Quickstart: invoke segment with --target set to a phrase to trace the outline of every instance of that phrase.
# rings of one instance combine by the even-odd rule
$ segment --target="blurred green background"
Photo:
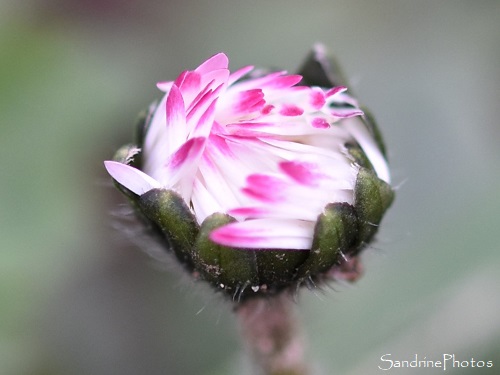
[[[299,308],[316,374],[379,374],[380,356],[390,352],[393,359],[412,359],[415,354],[437,360],[445,353],[452,353],[462,360],[493,360],[493,369],[452,369],[451,374],[497,373],[500,366],[500,255],[498,239],[500,216],[500,130],[498,120],[500,93],[500,2],[495,0],[401,1],[228,1],[50,0],[0,1],[0,375],[203,374],[239,374],[245,361],[230,307],[202,287],[183,278],[174,266],[161,266],[143,253],[118,228],[112,214],[124,201],[112,187],[101,163],[131,137],[135,115],[160,95],[154,83],[175,78],[180,71],[194,67],[217,51],[229,54],[232,70],[250,64],[296,70],[312,44],[321,40],[341,61],[355,94],[375,113],[388,145],[394,182],[399,187],[396,202],[385,218],[378,239],[364,257],[366,275],[354,286],[334,284],[332,290],[300,293]],[[437,369],[393,369],[398,374],[439,374]]]

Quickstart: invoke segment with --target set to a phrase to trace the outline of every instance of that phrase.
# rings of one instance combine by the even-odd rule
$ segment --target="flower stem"
[[[294,309],[295,305],[289,293],[282,293],[276,296],[267,299],[259,298],[252,298],[242,303],[236,310],[243,337],[257,365],[261,367],[261,375],[308,375],[308,370],[304,360],[304,347],[302,338],[299,331]]]

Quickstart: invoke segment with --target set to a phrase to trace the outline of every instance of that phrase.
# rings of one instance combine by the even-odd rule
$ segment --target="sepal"
[[[355,185],[355,197],[354,201],[359,223],[359,227],[358,242],[359,246],[370,242],[376,232],[384,214],[391,204],[394,198],[394,192],[390,185],[378,178],[375,173],[365,168],[360,168]]]
[[[288,287],[295,285],[297,281],[297,271],[308,257],[309,251],[286,249],[281,250],[275,249],[266,249],[262,250],[258,250],[257,257],[257,263],[259,274],[260,285],[264,287],[268,293],[276,293]]]
[[[338,63],[333,57],[327,54],[326,47],[321,44],[316,44],[306,58],[302,66],[297,73],[303,77],[301,84],[303,85],[324,87],[347,86],[347,81],[344,76]]]
[[[140,153],[140,150],[136,145],[132,144],[127,144],[122,146],[114,153],[113,160],[124,164],[130,165],[134,164],[135,157]]]
[[[152,189],[138,198],[137,205],[141,212],[147,219],[158,227],[169,242],[177,257],[185,264],[191,265],[193,256],[192,251],[200,229],[194,216],[180,195],[173,191],[164,189]]]
[[[315,228],[314,236],[312,246],[307,259],[301,266],[298,273],[299,278],[306,278],[310,276],[314,276],[327,271],[349,252],[357,237],[358,227],[358,221],[354,207],[346,202],[342,203],[333,203],[326,206],[323,213],[319,215]]]
[[[350,157],[352,158],[356,165],[360,167],[371,171],[375,173],[375,170],[369,159],[358,144],[348,143],[343,146],[345,146]]]
[[[256,285],[259,283],[255,259],[256,255],[255,251],[236,249],[220,245],[213,242],[209,237],[210,233],[217,228],[235,221],[236,220],[227,214],[215,213],[206,218],[203,222],[197,239],[194,246],[194,259],[195,269],[199,272],[201,277],[217,288],[229,293],[238,298],[241,298],[237,294],[244,291],[247,286]]]

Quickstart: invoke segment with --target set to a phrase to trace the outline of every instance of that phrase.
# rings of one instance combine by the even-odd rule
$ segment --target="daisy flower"
[[[141,213],[163,232],[182,261],[220,288],[241,291],[248,285],[255,291],[274,284],[280,289],[285,278],[297,283],[309,280],[356,255],[372,238],[386,208],[390,205],[393,195],[390,185],[390,175],[383,144],[373,121],[366,115],[344,85],[327,87],[311,84],[300,75],[291,75],[284,71],[262,73],[249,66],[230,73],[227,56],[220,52],[193,70],[185,70],[174,81],[160,82],[157,86],[165,94],[157,105],[152,106],[142,127],[137,144],[121,150],[113,160],[105,161],[105,168],[119,186],[135,203]],[[270,256],[263,253],[273,254],[272,270],[266,271],[261,260]]]

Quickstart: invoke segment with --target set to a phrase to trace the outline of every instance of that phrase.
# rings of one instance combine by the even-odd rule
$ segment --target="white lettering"
[[[413,356],[402,359],[392,359],[393,355],[388,352],[380,357],[381,362],[378,366],[378,369],[385,371],[397,368],[439,368],[445,371],[451,368],[490,368],[494,366],[493,361],[479,360],[472,357],[466,358],[460,358],[453,354],[443,354],[440,360],[427,359],[427,356],[419,357],[419,354],[414,354]]]
[[[454,355],[448,354],[443,354],[443,370],[446,371],[447,362],[453,359]]]
[[[388,362],[390,363],[388,367],[381,367],[379,364],[378,368],[381,370],[385,370],[383,371],[390,370],[393,366],[393,361],[391,359],[387,359],[384,357],[389,356],[390,358],[391,354],[385,354],[380,357],[380,360],[384,362]]]

